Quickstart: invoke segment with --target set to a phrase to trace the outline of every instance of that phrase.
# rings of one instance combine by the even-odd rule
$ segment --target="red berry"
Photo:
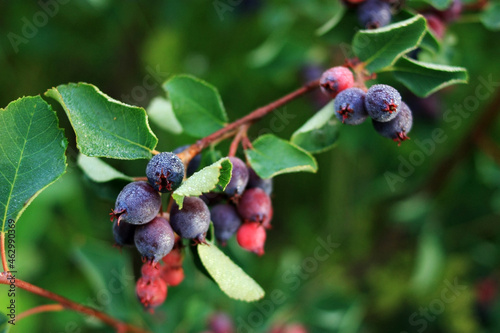
[[[271,200],[269,196],[265,191],[260,188],[252,188],[245,191],[241,197],[238,203],[238,211],[240,215],[245,222],[260,222],[268,226],[269,226],[272,215],[272,207]]]
[[[245,249],[253,252],[259,255],[264,255],[264,245],[266,238],[266,232],[264,228],[260,223],[256,222],[252,222],[250,223],[245,223],[238,229],[237,234],[237,241],[240,246]]]
[[[437,15],[431,13],[423,15],[427,19],[427,24],[429,28],[434,34],[434,35],[440,39],[442,39],[445,33],[446,27],[444,23]]]
[[[346,89],[351,88],[354,84],[354,78],[352,72],[346,67],[342,66],[338,66],[329,69],[323,73],[320,79],[320,86],[322,91],[328,96],[332,98],[336,98],[337,94]]]
[[[169,253],[165,256],[162,259],[166,266],[166,267],[171,268],[177,268],[182,266],[183,257],[182,253],[180,249],[174,249]]]
[[[158,264],[149,262],[145,262],[141,268],[141,276],[146,279],[154,279],[159,277],[161,272],[161,270]]]
[[[136,288],[136,294],[139,300],[143,305],[146,309],[155,308],[162,304],[166,300],[167,294],[167,284],[163,280],[158,278],[152,279],[142,277],[137,281]]]
[[[184,271],[182,267],[178,268],[174,268],[166,267],[166,265],[162,271],[161,278],[169,286],[176,286],[180,284],[184,279]]]

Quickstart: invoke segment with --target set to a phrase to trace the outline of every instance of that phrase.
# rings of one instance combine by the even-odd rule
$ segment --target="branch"
[[[60,311],[64,310],[64,306],[58,303],[54,304],[48,304],[35,307],[25,311],[20,314],[16,317],[16,321],[18,321],[24,318],[34,314],[45,312],[51,312]]]
[[[223,128],[202,139],[201,139],[177,155],[187,164],[192,158],[201,152],[201,151],[220,139],[224,137],[229,133],[235,134],[240,126],[248,125],[262,118],[276,109],[286,104],[296,98],[319,87],[319,80],[315,80],[267,105],[257,109],[245,116],[227,125]]]
[[[6,258],[5,247],[5,233],[6,232],[2,231],[0,233],[0,244],[1,248],[0,253],[1,251],[1,257],[3,269],[4,272],[8,272],[9,271]]]
[[[15,286],[28,291],[32,293],[55,301],[65,308],[73,310],[96,318],[113,327],[118,331],[122,332],[147,333],[147,331],[138,327],[127,324],[116,319],[104,313],[89,307],[79,304],[61,296],[24,281],[19,279],[15,278]],[[0,284],[5,284],[9,285],[10,281],[7,279],[12,275],[3,271],[0,275]]]

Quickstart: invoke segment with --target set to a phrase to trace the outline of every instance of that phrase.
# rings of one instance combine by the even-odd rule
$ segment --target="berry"
[[[438,13],[442,18],[445,22],[452,22],[458,20],[460,17],[463,9],[463,5],[461,1],[459,0],[453,0],[451,4],[447,9],[443,11]]]
[[[125,222],[118,224],[118,221],[115,221],[112,226],[114,239],[117,246],[134,246],[134,234],[136,226]]]
[[[184,177],[184,164],[176,154],[169,152],[162,152],[162,153],[155,155],[149,162],[146,169],[146,175],[150,184],[158,191],[163,193],[175,190],[181,184]]]
[[[230,238],[235,234],[241,224],[241,219],[238,214],[236,208],[230,204],[219,204],[212,207],[211,212],[211,219],[214,225],[214,230],[217,240],[223,244]]]
[[[170,213],[170,220],[173,230],[179,235],[184,238],[193,239],[198,243],[202,243],[205,242],[205,236],[210,224],[210,213],[206,204],[200,199],[196,197],[185,197],[183,203],[183,207],[181,211],[178,205],[174,203]]]
[[[398,91],[394,88],[390,86],[382,84],[377,84],[368,89],[365,98],[365,108],[370,117],[376,121],[381,122],[386,122],[395,118],[400,109],[401,101],[401,97]]]
[[[243,248],[247,250],[255,253],[259,255],[264,255],[264,245],[266,238],[266,232],[264,228],[260,223],[256,222],[252,222],[250,223],[245,223],[238,229],[237,234],[237,241],[239,245]]]
[[[211,330],[215,333],[233,333],[235,330],[233,320],[226,313],[222,312],[218,312],[210,316],[209,321],[209,326]]]
[[[187,167],[186,174],[187,177],[189,177],[195,172],[196,172],[200,165],[201,161],[201,154],[199,154],[192,158]],[[191,145],[184,145],[173,150],[173,153],[177,154],[183,151],[189,147]]]
[[[182,266],[183,256],[180,250],[176,249],[174,249],[166,255],[162,259],[166,266],[173,268],[181,267]]]
[[[122,221],[127,223],[139,225],[147,223],[153,219],[158,213],[161,206],[161,196],[147,182],[141,181],[140,181],[127,184],[119,194],[116,200],[115,208],[111,214],[110,213],[112,219],[117,218],[118,225]]]
[[[150,278],[140,277],[136,284],[136,294],[139,300],[143,305],[146,309],[157,307],[162,304],[166,300],[167,294],[167,286],[166,282],[159,278],[149,279]]]
[[[376,131],[381,135],[388,138],[392,139],[399,143],[410,138],[407,135],[411,129],[413,121],[411,111],[406,103],[402,102],[400,111],[396,117],[392,120],[388,122],[381,122],[373,121],[373,125]]]
[[[259,222],[264,224],[267,226],[269,225],[272,214],[272,207],[271,200],[267,193],[263,190],[259,188],[253,188],[245,191],[241,197],[238,204],[238,211],[240,215],[245,222]]]
[[[224,193],[220,192],[207,192],[209,193],[204,193],[200,196],[198,197],[201,199],[209,206],[211,206],[219,203],[226,200],[226,196]]]
[[[247,189],[252,188],[260,188],[264,190],[270,196],[273,190],[273,180],[272,178],[264,179],[260,178],[252,168],[248,168],[249,174],[249,180],[247,185]]]
[[[249,176],[248,169],[244,162],[240,159],[236,157],[228,157],[232,164],[232,172],[231,179],[227,186],[226,185],[225,193],[229,195],[229,196],[240,195],[242,194],[248,182]]]
[[[162,270],[161,275],[161,279],[166,282],[167,286],[176,286],[180,284],[184,279],[184,271],[182,267],[176,268],[164,267]]]
[[[338,66],[329,69],[323,73],[320,79],[320,85],[321,89],[326,95],[331,97],[332,99],[336,97],[338,93],[353,86],[354,82],[353,73],[346,67],[342,66]]]
[[[134,238],[135,244],[138,250],[141,254],[143,258],[149,261],[157,262],[171,251],[174,245],[175,236],[170,225],[167,220],[161,217],[157,217],[149,223],[143,226],[137,227]]]
[[[141,270],[141,276],[144,278],[148,279],[152,279],[159,278],[161,273],[161,271],[158,265],[150,262],[147,262],[142,265]]]
[[[357,13],[359,22],[364,28],[369,29],[374,29],[388,25],[391,21],[391,9],[390,5],[386,2],[382,0],[367,0],[359,5]]]
[[[365,99],[365,93],[362,89],[356,88],[349,88],[339,93],[334,102],[335,114],[339,120],[346,124],[353,125],[357,125],[362,123],[368,116],[367,112],[366,112],[364,103]]]
[[[425,14],[424,16],[426,19],[428,28],[434,33],[434,35],[440,39],[442,39],[444,35],[446,28],[445,24],[444,23],[437,15],[431,13],[429,14]]]

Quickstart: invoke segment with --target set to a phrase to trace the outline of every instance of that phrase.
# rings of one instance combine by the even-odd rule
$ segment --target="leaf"
[[[142,108],[128,105],[113,99],[103,93],[95,86],[85,83],[71,83],[48,90],[45,94],[57,100],[63,107],[74,129],[79,150],[85,155],[93,157],[104,157],[120,159],[146,159],[151,157],[151,152],[155,147],[158,141],[148,124],[146,111]]]
[[[18,220],[24,210],[40,192],[59,178],[66,171],[66,161],[65,152],[67,145],[63,130],[58,127],[58,119],[52,108],[39,96],[22,98],[10,103],[5,109],[0,109],[0,215],[2,219],[2,230],[7,230],[6,224],[9,219]]]
[[[427,31],[424,36],[420,44],[420,47],[429,51],[433,53],[437,53],[439,51],[441,47],[440,43],[434,35],[429,31]]]
[[[368,70],[373,73],[377,72],[384,68],[393,64],[400,57],[418,46],[426,32],[426,21],[424,17],[419,14],[409,19],[377,29],[369,30],[361,30],[356,33],[353,40],[353,50],[360,60],[364,62]]]
[[[237,265],[213,244],[204,245],[202,244],[197,246],[199,256],[202,263],[212,277],[219,286],[223,292],[231,298],[248,302],[253,302],[263,298],[265,294],[263,289]]]
[[[320,110],[301,127],[293,133],[290,141],[298,146],[311,153],[318,153],[326,151],[334,146],[338,138],[339,134],[340,122],[335,117],[334,102],[333,100]]]
[[[181,134],[183,130],[181,125],[176,118],[172,108],[171,102],[164,98],[160,97],[155,97],[150,103],[147,108],[147,112],[150,120],[162,129],[174,134]]]
[[[448,8],[452,2],[454,0],[424,0],[424,2],[426,2],[433,6],[435,8],[440,10],[444,10]]]
[[[391,69],[393,74],[397,80],[401,82],[415,94],[420,97],[425,97],[445,87],[459,83],[468,83],[468,76],[466,68],[433,64],[417,61],[403,56]]]
[[[341,1],[328,1],[328,4],[332,6],[333,8],[331,9],[334,14],[333,15],[328,21],[315,31],[316,36],[321,36],[327,33],[333,29],[340,21],[344,15],[346,8],[342,3]]]
[[[493,2],[488,5],[488,7],[481,14],[480,20],[484,25],[487,29],[491,30],[496,31],[500,30],[500,2]]]
[[[173,77],[163,84],[164,89],[167,91],[176,117],[185,131],[187,133],[195,137],[203,137],[212,133],[225,126],[227,122],[227,116],[220,96],[216,88],[209,84],[199,79],[186,75],[181,75]]]
[[[12,325],[7,322],[10,320],[5,313],[1,312],[0,313],[0,333],[7,333],[9,332]]]
[[[118,171],[100,159],[95,157],[89,157],[83,154],[79,154],[77,159],[77,163],[84,172],[92,181],[97,182],[107,182],[116,179],[121,179],[129,181],[133,181],[134,179]]]
[[[246,157],[254,170],[261,178],[270,178],[279,174],[304,171],[305,172],[311,172],[315,173],[317,170],[317,164],[314,158],[307,152],[294,144],[279,138],[271,134],[266,134],[258,138],[252,143],[253,149],[245,150]]]
[[[184,197],[193,196],[198,196],[203,193],[207,193],[216,188],[225,189],[231,178],[232,164],[228,158],[223,158],[215,163],[206,167],[195,173],[185,181],[182,184],[178,189],[173,192],[173,197],[180,209],[182,209]]]

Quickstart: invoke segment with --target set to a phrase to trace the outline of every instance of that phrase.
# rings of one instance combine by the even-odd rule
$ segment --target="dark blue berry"
[[[242,222],[235,207],[230,204],[219,204],[211,207],[211,219],[214,225],[214,229],[215,235],[219,242],[224,243],[235,234]]]
[[[187,177],[190,177],[193,173],[197,171],[200,165],[201,161],[201,154],[199,154],[192,158],[187,167],[186,174]],[[172,152],[176,154],[180,153],[189,147],[191,146],[189,145],[185,145],[180,147],[178,147]]]
[[[397,116],[392,120],[388,122],[378,122],[373,119],[373,125],[375,129],[379,134],[383,136],[394,140],[399,143],[410,138],[406,135],[411,131],[413,120],[411,111],[405,102],[401,102],[401,109]]]
[[[365,108],[369,116],[374,120],[380,122],[386,122],[395,118],[400,110],[401,101],[401,97],[398,91],[394,88],[390,86],[382,84],[377,84],[369,88],[365,96]]]
[[[252,188],[260,188],[265,191],[270,196],[273,190],[273,180],[272,178],[264,179],[260,178],[252,168],[248,168],[249,174],[249,180],[247,185],[247,189]]]
[[[196,243],[201,243],[205,242],[205,235],[208,230],[210,223],[210,213],[206,204],[200,199],[196,197],[185,197],[183,203],[183,207],[180,211],[178,204],[174,203],[170,213],[170,222],[173,229],[179,236],[189,239],[194,239]]]
[[[225,193],[231,196],[237,195],[241,195],[245,189],[247,185],[249,178],[248,168],[242,160],[236,157],[228,157],[232,164],[232,172],[231,179],[227,186],[226,185]]]
[[[391,9],[390,5],[386,2],[381,0],[367,0],[359,5],[357,14],[360,24],[365,28],[370,29],[374,29],[388,25],[391,21]]]
[[[161,198],[158,192],[148,183],[144,181],[129,183],[129,184],[125,186],[116,199],[115,208],[111,214],[113,218],[117,218],[118,223],[124,222],[138,225],[148,223],[158,214],[161,204]]]
[[[353,125],[357,125],[362,123],[368,116],[367,112],[366,112],[364,103],[365,101],[365,93],[362,89],[356,88],[351,88],[343,91],[338,94],[334,102],[335,114],[339,120],[346,124]]]
[[[171,152],[162,152],[162,153],[155,155],[149,162],[146,169],[146,175],[150,184],[158,191],[163,193],[172,191],[179,187],[184,177],[184,164],[177,155]]]
[[[121,246],[134,246],[134,234],[136,225],[131,224],[124,222],[118,223],[118,221],[114,221],[112,229],[114,238],[116,245]]]
[[[134,240],[136,247],[144,259],[156,263],[171,251],[175,242],[175,236],[171,227],[167,220],[161,217],[157,217],[149,223],[145,225],[137,227],[134,236]]]

